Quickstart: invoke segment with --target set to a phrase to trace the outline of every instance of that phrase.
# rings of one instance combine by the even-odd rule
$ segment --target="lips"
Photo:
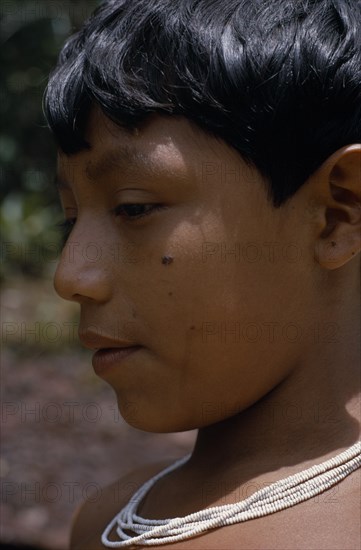
[[[100,375],[105,373],[107,371],[115,368],[119,368],[121,363],[127,358],[143,347],[138,345],[139,346],[132,346],[120,348],[109,348],[99,349],[93,356],[92,361],[93,367],[96,373]]]
[[[138,343],[119,338],[120,339],[116,339],[104,334],[100,330],[96,332],[91,330],[83,330],[79,329],[79,339],[83,346],[87,348],[92,350],[115,349],[121,349],[133,347],[139,345]]]
[[[93,367],[96,373],[101,375],[110,369],[118,368],[123,361],[131,355],[143,347],[137,343],[121,339],[116,339],[104,334],[102,334],[100,330],[96,332],[89,329],[85,330],[79,329],[79,338],[84,347],[95,351],[92,360]]]

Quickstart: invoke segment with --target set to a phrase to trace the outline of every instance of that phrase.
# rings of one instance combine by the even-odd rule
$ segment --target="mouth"
[[[131,356],[142,348],[139,344],[134,346],[122,347],[104,348],[98,349],[94,354],[92,360],[93,367],[95,371],[99,376],[109,371],[120,367],[121,364]]]

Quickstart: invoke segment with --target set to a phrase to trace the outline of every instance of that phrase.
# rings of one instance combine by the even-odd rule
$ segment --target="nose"
[[[103,303],[109,300],[111,295],[111,290],[110,269],[107,269],[107,260],[105,256],[105,251],[103,246],[96,242],[82,242],[69,239],[64,248],[54,276],[54,287],[59,296],[66,300],[72,301],[80,303],[91,300],[96,302]]]

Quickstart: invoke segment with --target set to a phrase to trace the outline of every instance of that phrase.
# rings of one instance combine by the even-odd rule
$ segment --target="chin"
[[[126,423],[134,428],[147,432],[156,433],[170,433],[187,431],[195,429],[198,427],[197,423],[183,417],[177,417],[173,410],[171,415],[167,410],[153,410],[148,406],[145,405],[141,406],[135,402],[125,402],[118,398],[118,409],[120,414]]]

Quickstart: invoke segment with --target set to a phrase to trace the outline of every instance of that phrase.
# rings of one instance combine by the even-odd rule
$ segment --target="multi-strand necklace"
[[[242,522],[267,515],[288,508],[313,497],[328,489],[341,481],[355,470],[361,466],[361,440],[348,449],[336,456],[318,465],[313,466],[301,472],[278,481],[256,492],[247,498],[234,504],[218,506],[204,509],[186,516],[169,519],[155,520],[143,518],[137,515],[137,510],[142,500],[157,481],[182,465],[190,458],[190,454],[178,460],[143,484],[126,505],[113,519],[108,525],[101,536],[101,543],[107,547],[119,548],[135,545],[152,546],[181,541],[197,536],[211,529],[217,528]],[[118,537],[122,540],[116,541],[109,541],[108,536],[115,526]],[[135,532],[134,536],[128,534],[124,531]]]

